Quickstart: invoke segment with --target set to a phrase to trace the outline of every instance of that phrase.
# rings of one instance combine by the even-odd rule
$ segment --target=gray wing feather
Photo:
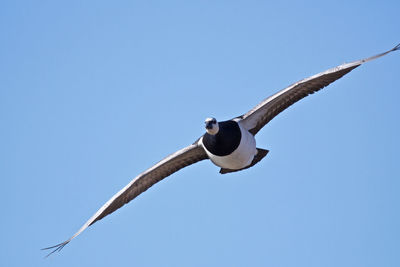
[[[208,158],[207,155],[202,146],[195,142],[195,143],[176,152],[168,156],[153,166],[136,177],[126,186],[117,193],[100,208],[71,238],[57,245],[43,249],[54,249],[48,256],[55,252],[60,250],[74,238],[84,231],[88,227],[121,207],[135,198],[156,183],[175,172],[187,166]]]
[[[299,81],[271,96],[264,100],[250,111],[239,117],[242,125],[254,135],[271,120],[281,112],[299,100],[315,92],[320,90],[331,83],[335,81],[359,66],[367,62],[383,56],[393,51],[400,49],[400,44],[390,50],[372,57],[344,64],[317,74],[308,78]]]

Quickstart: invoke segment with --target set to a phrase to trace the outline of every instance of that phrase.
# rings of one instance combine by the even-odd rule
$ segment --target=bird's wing
[[[57,245],[43,249],[55,249],[46,256],[48,256],[57,251],[59,251],[74,238],[84,231],[86,228],[110,214],[135,198],[156,183],[175,172],[187,166],[208,158],[206,152],[197,140],[195,143],[176,152],[168,156],[153,166],[136,177],[127,185],[117,193],[100,208],[74,235],[67,240]]]
[[[316,92],[350,72],[350,71],[367,62],[383,56],[393,51],[400,49],[400,43],[397,46],[390,50],[372,57],[348,63],[343,64],[310,77],[299,81],[271,96],[267,98],[245,114],[239,117],[242,126],[243,126],[247,129],[254,135],[271,120],[281,112],[296,102],[310,94]]]

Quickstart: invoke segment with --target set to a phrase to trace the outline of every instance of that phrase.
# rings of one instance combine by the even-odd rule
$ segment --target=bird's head
[[[214,118],[207,118],[205,121],[205,127],[208,134],[214,135],[218,133],[219,129],[219,125],[216,119]]]

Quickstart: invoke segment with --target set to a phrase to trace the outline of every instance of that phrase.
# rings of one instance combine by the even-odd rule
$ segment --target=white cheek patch
[[[212,124],[212,129],[208,129],[206,128],[207,133],[211,135],[213,135],[217,134],[219,130],[219,126],[218,121],[216,124]]]
[[[218,127],[215,127],[215,124],[212,129],[206,129],[207,133],[211,135],[213,135],[217,134],[219,130]]]

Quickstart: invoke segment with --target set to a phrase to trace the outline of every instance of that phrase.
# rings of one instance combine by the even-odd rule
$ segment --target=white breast
[[[255,137],[245,129],[239,124],[241,132],[241,140],[239,145],[230,155],[224,156],[218,156],[214,155],[206,149],[204,145],[203,146],[208,156],[213,163],[218,166],[223,168],[230,169],[234,170],[241,169],[251,164],[254,157],[257,153]],[[202,142],[202,138],[200,141]]]

